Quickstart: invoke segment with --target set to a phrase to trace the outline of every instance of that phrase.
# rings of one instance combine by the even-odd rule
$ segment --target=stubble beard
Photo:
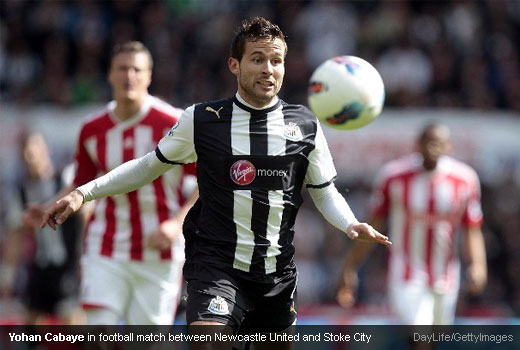
[[[276,88],[271,92],[264,94],[260,94],[255,91],[254,87],[255,83],[253,81],[253,86],[249,87],[246,81],[243,80],[242,77],[239,77],[239,84],[242,90],[248,96],[242,96],[243,98],[247,98],[256,103],[257,104],[267,105],[274,99],[280,89]]]

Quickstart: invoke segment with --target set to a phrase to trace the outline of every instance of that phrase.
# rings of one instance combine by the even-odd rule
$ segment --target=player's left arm
[[[341,231],[346,233],[349,238],[360,241],[381,243],[387,246],[392,245],[388,238],[380,233],[367,223],[361,223],[357,220],[344,197],[338,191],[333,182],[337,175],[329,148],[319,122],[316,123],[315,147],[308,156],[309,165],[308,165],[304,180],[314,203],[317,208],[330,223]]]
[[[391,245],[389,238],[379,232],[370,225],[366,223],[360,223],[356,218],[346,200],[338,191],[334,184],[332,183],[327,186],[322,188],[308,188],[309,193],[315,205],[329,223],[345,233],[351,239],[364,242],[373,242],[380,243],[387,246]]]
[[[160,225],[158,231],[152,234],[148,239],[147,243],[149,247],[160,251],[169,249],[176,241],[182,233],[182,226],[185,218],[189,210],[195,203],[199,196],[198,187],[196,187],[191,196],[183,205],[174,217],[164,221]]]
[[[485,244],[483,234],[480,226],[471,226],[467,228],[466,236],[464,242],[464,247],[465,255],[468,260],[468,264],[466,272],[468,292],[472,294],[479,294],[483,289],[487,281],[487,268]]]
[[[463,217],[462,224],[466,234],[463,241],[463,253],[466,258],[468,263],[466,272],[467,282],[467,289],[470,294],[479,294],[484,288],[487,281],[487,267],[485,243],[481,228],[483,219],[483,214],[481,206],[480,183],[476,173],[471,172],[469,184],[470,191],[468,200]]]

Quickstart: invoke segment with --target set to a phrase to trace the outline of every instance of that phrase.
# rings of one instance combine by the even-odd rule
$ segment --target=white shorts
[[[402,324],[411,325],[448,325],[453,324],[455,316],[456,306],[458,295],[458,288],[453,288],[442,292],[437,292],[420,282],[415,283],[411,281],[407,283],[394,283],[389,286],[389,293],[390,303],[394,313]]]
[[[90,256],[83,256],[81,260],[82,275],[81,288],[81,302],[85,309],[94,308],[106,308],[119,315],[122,321],[127,324],[156,325],[172,325],[182,289],[182,262],[174,261],[150,262],[117,261],[106,257]]]

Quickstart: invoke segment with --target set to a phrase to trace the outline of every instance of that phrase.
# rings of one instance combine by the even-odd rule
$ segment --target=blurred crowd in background
[[[116,44],[130,40],[140,40],[150,49],[154,59],[154,74],[150,92],[176,106],[184,108],[196,102],[227,97],[235,93],[236,83],[227,66],[230,41],[234,29],[242,18],[260,14],[280,25],[286,35],[289,48],[281,97],[289,102],[306,104],[308,80],[313,70],[324,60],[337,55],[357,55],[373,63],[382,75],[386,90],[385,107],[463,108],[478,111],[511,111],[520,116],[520,2],[515,0],[375,1],[339,1],[319,0],[297,1],[176,0],[154,1],[135,0],[115,1],[41,1],[1,0],[0,5],[0,102],[24,108],[47,104],[68,109],[90,104],[100,104],[112,99],[106,75],[110,49]],[[520,180],[512,176],[499,183],[482,183],[486,243],[488,251],[489,285],[479,298],[461,298],[462,304],[496,306],[510,315],[520,315],[520,210]],[[302,304],[333,303],[339,271],[348,244],[347,239],[323,221],[308,199],[302,209],[295,239],[299,268],[307,278],[300,279],[299,294]],[[381,254],[374,254],[363,271],[360,303],[379,303],[385,298],[384,255],[381,249]],[[361,220],[371,184],[361,179],[353,183],[339,183],[350,190],[347,198]],[[74,148],[70,145],[70,161]],[[0,213],[0,222],[6,214]]]
[[[262,15],[279,24],[286,34],[289,47],[287,71],[282,97],[293,102],[305,103],[307,80],[314,68],[325,59],[342,54],[356,55],[365,58],[379,69],[385,82],[387,94],[387,106],[463,107],[484,109],[505,108],[520,110],[520,60],[518,51],[520,38],[520,3],[514,0],[376,1],[311,0],[307,1],[166,0],[162,1],[129,0],[121,1],[43,1],[3,0],[0,6],[0,92],[2,100],[27,105],[41,102],[70,106],[109,99],[110,93],[105,78],[109,51],[114,44],[134,39],[142,40],[150,49],[155,60],[155,73],[151,91],[176,105],[186,106],[196,101],[218,98],[234,93],[235,84],[226,64],[229,53],[230,36],[240,19],[253,15]]]

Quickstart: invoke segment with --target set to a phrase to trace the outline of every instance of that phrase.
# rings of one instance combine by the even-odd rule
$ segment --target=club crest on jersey
[[[247,185],[253,182],[256,176],[256,169],[254,165],[250,162],[246,160],[238,160],[231,166],[230,171],[230,176],[233,182],[239,185]]]
[[[298,142],[296,141],[300,141],[303,139],[303,135],[300,128],[297,124],[293,122],[290,122],[284,126],[284,135],[288,140]]]
[[[211,313],[219,315],[225,315],[229,314],[229,310],[227,301],[223,298],[219,296],[217,296],[211,300],[207,310],[211,312]]]
[[[179,125],[179,121],[178,121],[171,127],[172,128],[168,131],[167,136],[172,136],[175,130]]]

